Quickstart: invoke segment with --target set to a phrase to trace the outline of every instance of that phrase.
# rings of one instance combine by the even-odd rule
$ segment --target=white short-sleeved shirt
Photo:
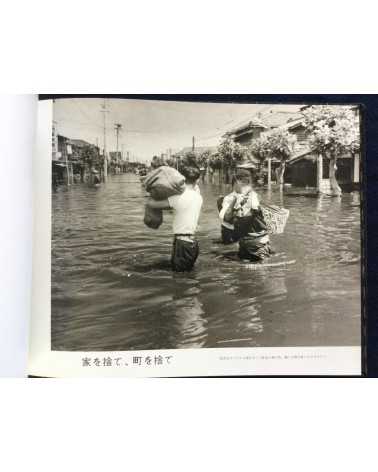
[[[234,197],[238,198],[237,199],[236,203],[234,208],[237,209],[239,205],[241,200],[242,200],[244,196],[234,191],[233,192],[225,196],[222,204],[222,208],[219,214],[222,224],[225,227],[232,230],[234,229],[234,225],[223,220],[226,212],[228,208]],[[245,214],[252,209],[259,209],[259,201],[257,193],[252,190],[248,196],[248,200],[243,206],[243,213]]]
[[[168,198],[169,205],[174,210],[173,219],[173,234],[195,234],[197,227],[203,200],[198,188],[193,189],[187,187],[181,195],[176,195]]]

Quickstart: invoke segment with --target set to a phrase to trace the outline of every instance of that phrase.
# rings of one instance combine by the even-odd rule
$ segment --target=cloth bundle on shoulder
[[[171,196],[181,194],[185,191],[185,177],[172,167],[166,166],[161,166],[148,174],[144,182],[144,186],[154,200],[164,200]]]
[[[161,166],[148,174],[144,182],[144,185],[147,191],[154,200],[164,200],[174,195],[178,195],[183,193],[185,189],[185,177],[172,167],[166,166]],[[163,221],[162,210],[157,209],[153,209],[146,207],[145,211],[144,222],[147,226],[153,229],[159,228]]]

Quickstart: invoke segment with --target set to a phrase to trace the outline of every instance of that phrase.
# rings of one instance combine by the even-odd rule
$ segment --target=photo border
[[[374,318],[367,317],[367,309],[370,305],[368,298],[371,293],[367,289],[367,281],[369,277],[367,262],[365,255],[370,244],[367,237],[367,209],[369,197],[367,190],[367,183],[369,162],[368,158],[369,154],[367,144],[371,143],[371,132],[374,127],[370,120],[372,113],[377,111],[378,99],[376,95],[369,96],[365,95],[309,95],[305,94],[301,95],[200,95],[185,94],[175,95],[150,94],[120,95],[79,95],[40,95],[39,100],[47,100],[65,98],[99,98],[180,101],[222,103],[249,103],[292,104],[304,103],[309,104],[337,104],[341,105],[354,104],[360,104],[361,142],[361,154],[360,165],[361,185],[361,250],[362,254],[361,261],[361,279],[362,283],[361,292],[362,303],[361,308],[361,376],[375,376],[377,372],[376,351],[374,356],[374,340],[378,336],[375,330],[370,327],[374,328]],[[331,373],[323,375],[291,374],[280,374],[276,375],[266,374],[243,374],[239,371],[236,375],[230,374],[215,373],[215,376],[271,376],[275,377],[292,376],[309,377],[338,376]],[[270,348],[233,348],[232,351],[239,349],[244,351],[250,349],[272,349]],[[375,148],[377,148],[377,137],[375,137]],[[219,348],[209,348],[213,351]],[[377,123],[376,116],[373,122]],[[303,348],[291,348],[304,350]],[[148,375],[142,372],[142,376]],[[164,372],[159,374],[164,376]],[[224,348],[220,348],[224,352]]]

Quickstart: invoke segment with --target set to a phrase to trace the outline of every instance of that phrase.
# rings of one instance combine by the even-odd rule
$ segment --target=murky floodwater
[[[194,271],[188,274],[173,274],[161,262],[169,260],[171,247],[171,215],[166,213],[164,225],[157,231],[146,228],[143,224],[145,193],[136,175],[124,174],[110,177],[108,183],[97,189],[79,185],[67,189],[62,187],[52,197],[53,222],[52,261],[52,346],[54,350],[125,350],[181,348],[328,345],[355,345],[360,343],[360,220],[359,197],[357,193],[343,195],[341,199],[280,196],[276,191],[270,195],[260,192],[261,199],[283,205],[292,211],[284,234],[272,236],[272,246],[277,253],[271,260],[297,260],[293,265],[252,270],[217,253],[219,246],[214,242],[219,236],[219,224],[216,209],[216,197],[227,189],[208,184],[201,187],[204,203],[199,229],[200,255]]]

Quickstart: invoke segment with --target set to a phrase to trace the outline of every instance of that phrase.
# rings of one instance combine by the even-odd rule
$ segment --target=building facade
[[[322,193],[326,193],[330,190],[329,177],[329,161],[314,153],[310,148],[304,124],[304,116],[301,108],[292,112],[276,112],[272,110],[267,113],[258,115],[226,133],[225,137],[231,138],[234,142],[247,146],[262,135],[278,128],[287,130],[296,136],[296,142],[293,156],[287,163],[284,182],[296,187],[308,187],[313,188]],[[336,177],[341,188],[345,190],[351,190],[358,188],[360,180],[360,152],[353,154],[347,154],[337,159]],[[269,176],[268,181],[275,181],[275,170],[281,163],[274,158],[265,163],[265,171]],[[358,107],[352,107],[357,117],[359,113]]]

